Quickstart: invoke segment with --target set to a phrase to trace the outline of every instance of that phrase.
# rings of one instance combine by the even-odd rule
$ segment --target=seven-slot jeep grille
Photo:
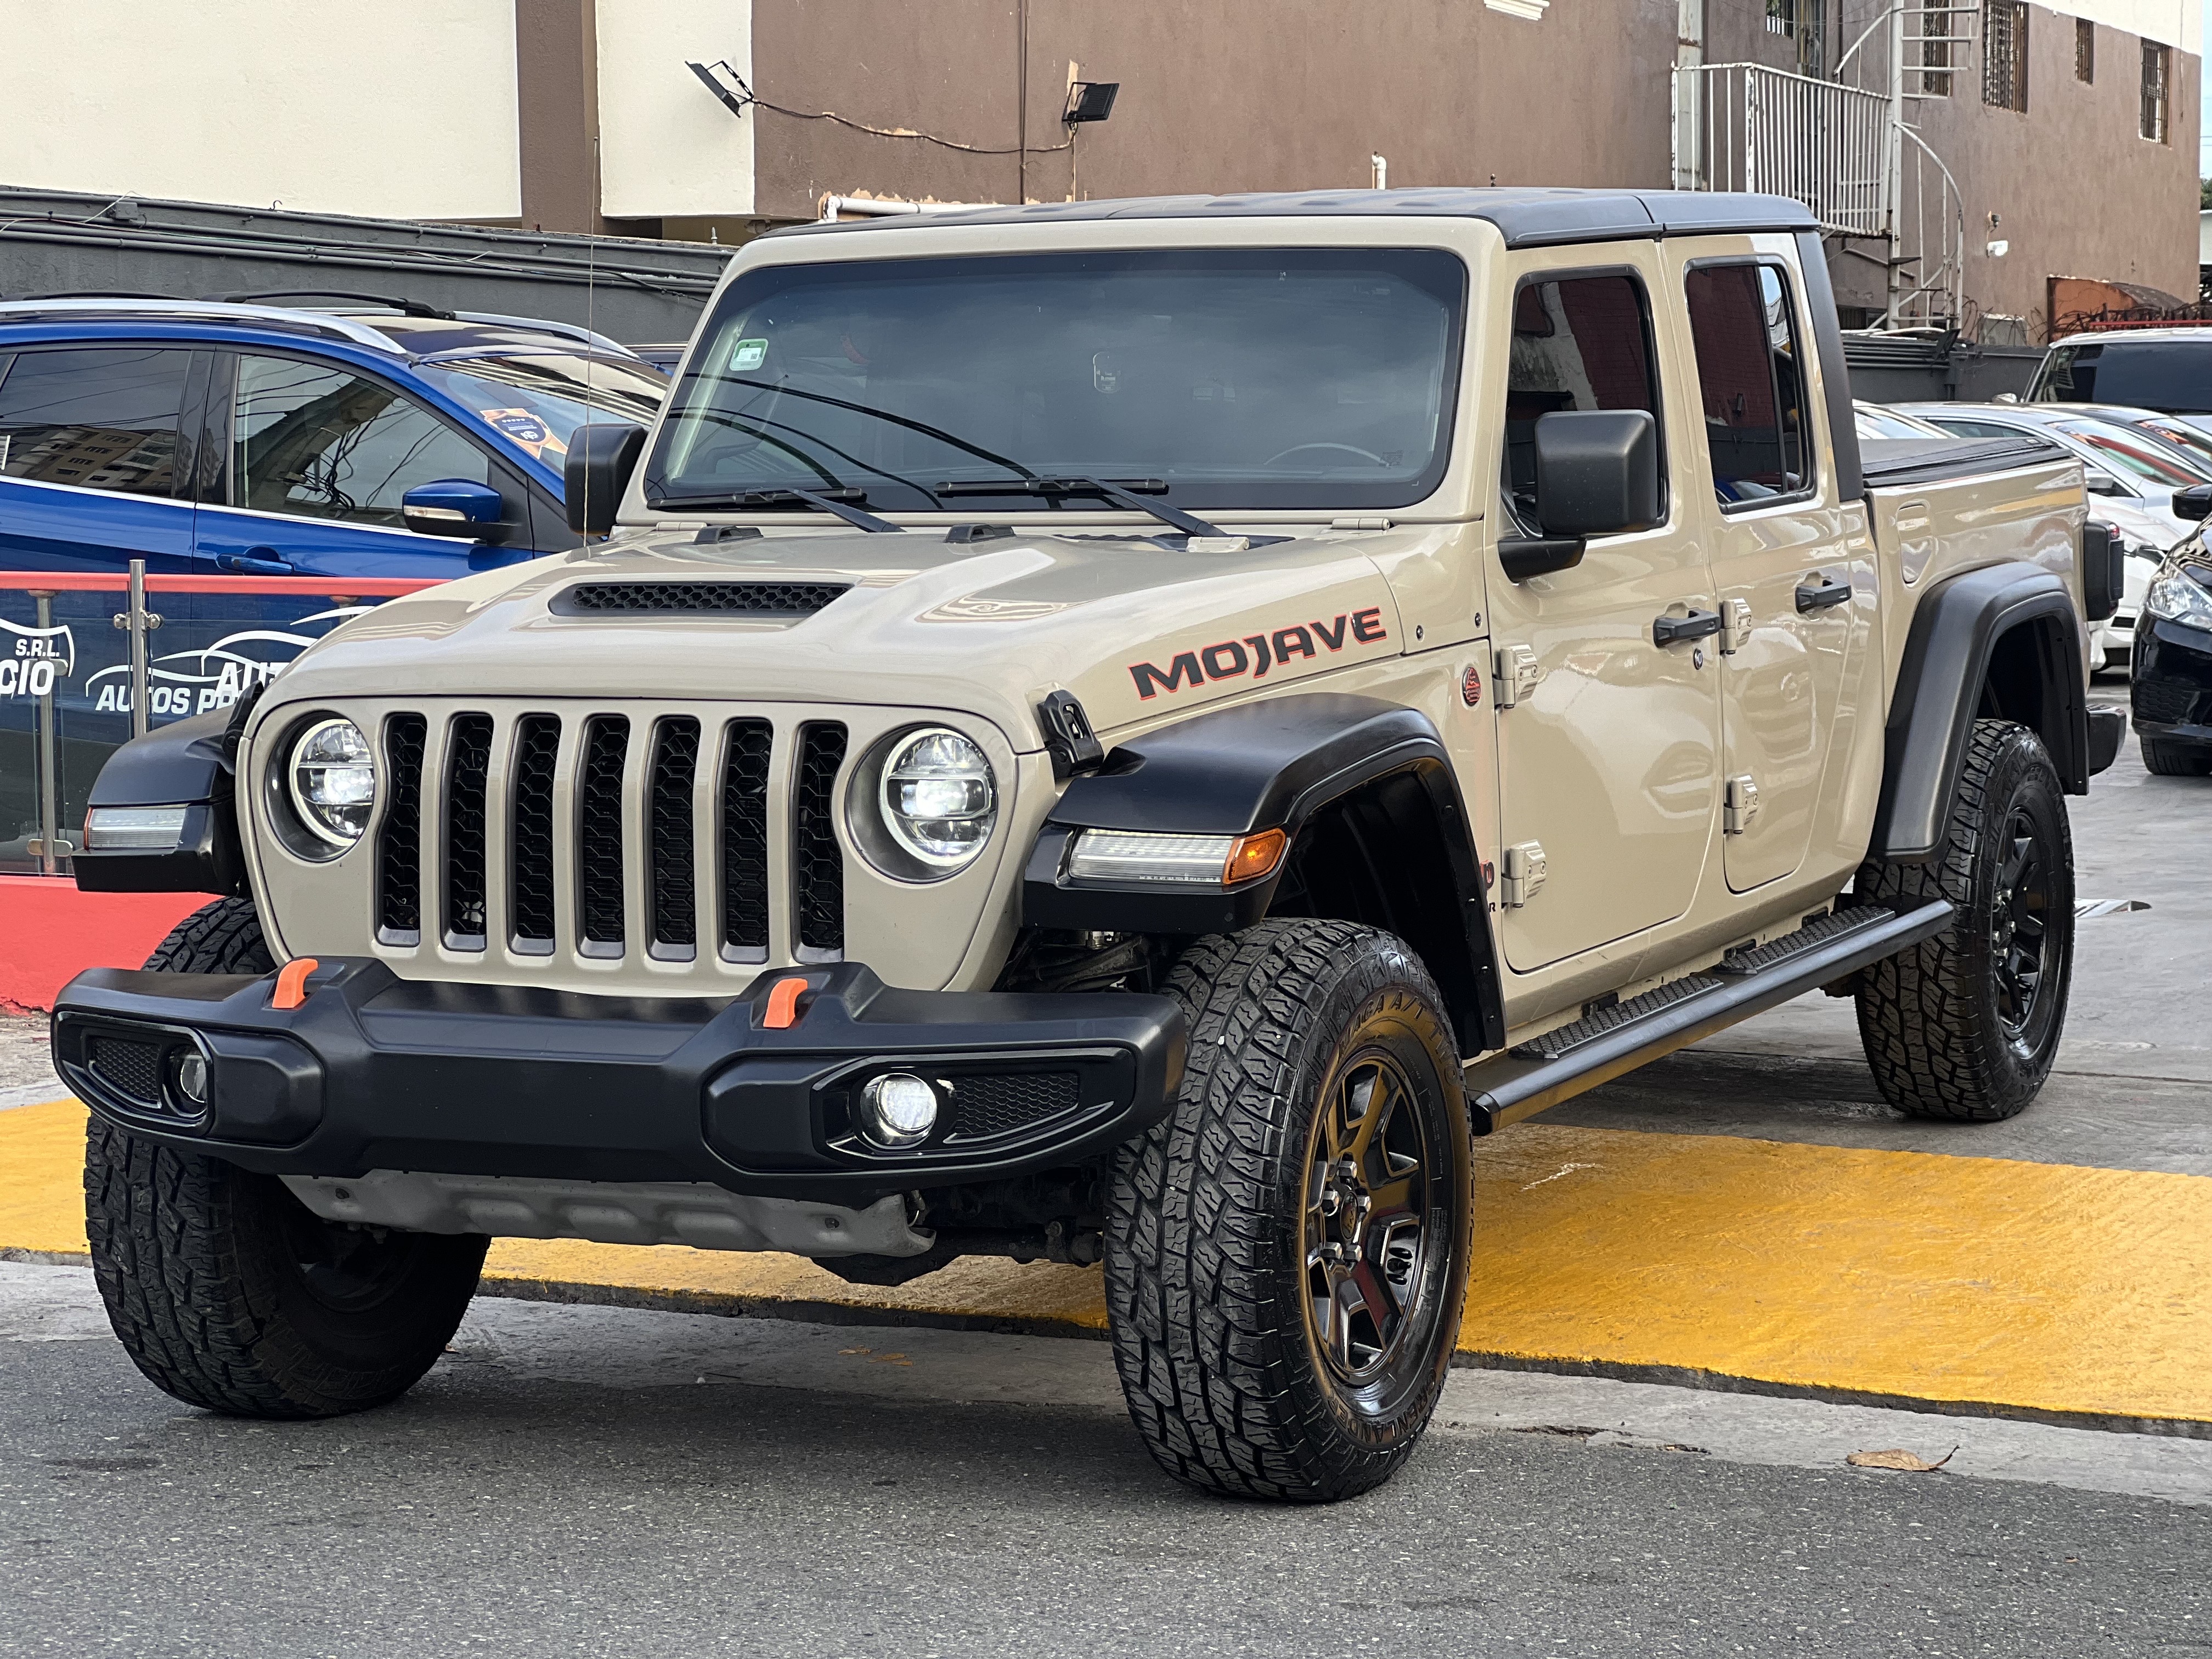
[[[375,837],[374,915],[380,944],[411,947],[423,941],[425,903],[434,905],[435,936],[449,951],[479,951],[501,943],[519,954],[549,956],[563,945],[586,957],[768,962],[774,915],[790,918],[786,960],[826,961],[842,955],[844,862],[833,822],[849,735],[842,721],[811,720],[779,729],[769,719],[532,710],[511,716],[468,710],[445,714],[390,714],[381,723],[387,804]],[[773,845],[786,872],[779,896],[770,865]]]

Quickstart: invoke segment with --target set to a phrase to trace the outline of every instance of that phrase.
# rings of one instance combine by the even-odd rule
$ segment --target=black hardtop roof
[[[1115,220],[1340,216],[1474,218],[1492,223],[1510,247],[1734,233],[1814,231],[1817,222],[1804,204],[1786,198],[1741,193],[1519,187],[1435,187],[1387,190],[1341,190],[1146,198],[903,213],[838,223],[819,222],[787,228],[773,234],[843,234],[957,225],[1012,225]]]

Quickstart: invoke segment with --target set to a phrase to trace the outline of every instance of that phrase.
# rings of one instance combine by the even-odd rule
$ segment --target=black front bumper
[[[888,988],[860,963],[765,972],[744,997],[728,1001],[610,997],[477,984],[403,981],[374,959],[330,959],[314,972],[297,1009],[272,1007],[275,978],[96,969],[77,975],[57,1000],[53,1028],[55,1064],[64,1079],[98,1115],[132,1132],[272,1173],[356,1176],[375,1169],[577,1180],[709,1182],[738,1192],[862,1206],[891,1192],[988,1181],[1086,1160],[1161,1120],[1180,1081],[1186,1039],[1179,1006],[1162,995],[925,993]],[[950,1086],[936,1131],[915,1150],[887,1152],[862,1139],[852,1113],[870,1077],[905,1070]],[[766,1025],[772,986],[797,976],[809,984],[788,1030]],[[196,1051],[213,1079],[202,1108],[183,1091],[179,1063]]]
[[[2212,747],[2212,633],[2145,614],[2138,619],[2130,679],[2131,721],[2136,732],[2168,741]]]

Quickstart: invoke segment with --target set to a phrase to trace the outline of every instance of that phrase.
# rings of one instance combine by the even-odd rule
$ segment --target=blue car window
[[[0,387],[0,476],[139,495],[169,496],[174,486],[179,423],[191,353],[182,349],[128,348],[31,349],[18,354]]]
[[[613,420],[650,427],[669,389],[665,377],[649,367],[607,359],[545,352],[441,360],[418,365],[416,373],[536,458],[558,471],[575,428],[587,422]]]
[[[258,510],[373,526],[403,527],[401,500],[409,489],[434,480],[456,478],[489,483],[488,455],[426,408],[380,383],[300,359],[247,355],[240,357],[232,448],[231,505]]]

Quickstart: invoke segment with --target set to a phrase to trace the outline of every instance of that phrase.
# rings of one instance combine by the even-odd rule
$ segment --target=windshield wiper
[[[721,382],[749,386],[825,404],[895,424],[945,443],[952,447],[1005,467],[1027,479],[1036,479],[1036,474],[1018,462],[960,438],[936,426],[848,400],[778,382],[721,373],[709,377]]]
[[[1170,486],[1163,480],[1146,478],[1112,481],[1086,477],[1027,477],[1013,482],[960,481],[941,483],[935,493],[944,495],[1038,495],[1047,497],[1095,497],[1148,515],[1188,535],[1212,538],[1226,536],[1227,532],[1201,519],[1163,502],[1147,501],[1137,491],[1164,495]]]
[[[860,529],[874,533],[904,533],[902,526],[863,510],[858,504],[866,501],[864,491],[848,488],[823,493],[789,486],[745,492],[659,497],[647,503],[657,512],[694,510],[745,510],[799,502],[831,514]]]

